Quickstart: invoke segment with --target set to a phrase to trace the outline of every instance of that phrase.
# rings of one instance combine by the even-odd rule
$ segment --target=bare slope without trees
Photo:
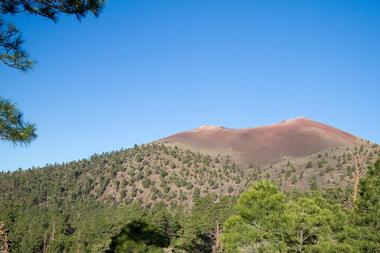
[[[335,128],[306,118],[300,117],[301,118],[290,119],[273,125],[253,128],[236,129],[214,126],[202,126],[194,130],[178,133],[163,139],[161,141],[167,143],[183,145],[191,149],[198,150],[208,153],[226,153],[235,156],[238,162],[245,165],[249,164],[258,165],[272,164],[280,161],[285,157],[290,157],[299,158],[333,148],[344,146],[360,145],[364,142],[359,138]]]

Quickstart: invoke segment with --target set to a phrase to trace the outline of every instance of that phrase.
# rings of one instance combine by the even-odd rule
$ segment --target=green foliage
[[[315,176],[314,176],[310,179],[309,184],[310,190],[316,190],[318,189],[317,180]]]
[[[15,104],[7,100],[5,100],[0,97],[0,140],[6,141],[10,141],[15,144],[28,144],[37,137],[35,125],[24,121],[22,112],[19,110]]]
[[[254,168],[242,170],[225,157],[218,155],[219,163],[207,158],[209,166],[203,164],[204,156],[184,149],[158,144],[150,144],[130,149],[96,155],[88,159],[9,173],[0,173],[0,220],[8,228],[13,253],[46,252],[129,252],[201,252],[212,252],[217,246],[221,233],[223,251],[228,252],[373,252],[379,251],[379,174],[379,162],[368,170],[368,176],[361,180],[359,198],[355,209],[347,210],[342,208],[352,190],[336,188],[325,192],[302,193],[296,192],[283,193],[269,181],[257,181],[250,190],[242,194],[237,203],[234,196],[265,174],[266,170]],[[304,182],[317,177],[308,171],[304,177]],[[271,176],[277,179],[275,171],[271,170]],[[235,184],[239,177],[242,183]],[[175,164],[176,168],[172,169],[170,164]]]
[[[189,167],[182,162],[186,156],[191,160],[203,160],[203,156],[187,150],[178,149],[173,153],[174,148],[158,144],[151,144],[130,149],[96,155],[91,158],[63,164],[51,164],[44,167],[17,171],[10,173],[0,173],[0,220],[9,228],[13,253],[24,253],[41,252],[45,239],[47,246],[46,252],[102,252],[110,247],[111,240],[121,233],[122,229],[133,220],[146,222],[148,231],[154,230],[170,239],[170,243],[174,245],[182,238],[186,245],[191,245],[184,235],[192,235],[190,224],[201,216],[202,212],[208,213],[221,201],[220,208],[231,211],[232,205],[223,200],[219,191],[205,202],[201,196],[207,194],[207,183],[201,184],[203,179],[213,177],[215,185],[232,184],[237,193],[244,185],[236,186],[233,179],[229,180],[222,177],[222,168],[226,158],[219,156],[220,162],[217,166],[212,158],[209,167],[200,168],[194,164]],[[198,231],[195,241],[210,248],[214,241],[212,229],[204,224]],[[171,213],[181,212],[180,218],[170,215],[165,218],[158,218],[153,214],[160,211],[154,208],[162,203]],[[181,210],[180,206],[191,206],[198,201],[202,202],[204,207],[196,216]],[[210,222],[214,225],[217,218],[221,224],[228,216],[211,215],[204,222]],[[241,174],[236,167],[236,172],[230,172],[231,178]],[[174,170],[169,166],[172,162],[179,166]],[[181,184],[179,188],[173,187],[176,180]],[[149,161],[150,166],[143,166],[143,161]],[[158,247],[157,245],[142,245],[149,248]],[[163,229],[166,225],[169,224],[170,230]],[[208,242],[205,238],[198,239],[207,234]],[[139,214],[148,214],[146,219]],[[151,174],[153,180],[148,180]],[[168,165],[163,164],[167,159]],[[54,240],[50,239],[54,233]],[[200,177],[192,176],[196,174]]]
[[[145,252],[150,253],[163,252],[163,248],[168,247],[176,232],[179,228],[178,224],[174,222],[174,218],[164,207],[160,206],[153,209],[152,212],[141,212],[139,216],[134,218],[123,227],[120,233],[113,237],[109,249],[105,252],[124,253]]]
[[[19,69],[25,71],[31,68],[33,64],[33,62],[30,58],[26,51],[22,48],[23,40],[22,40],[20,31],[13,24],[7,23],[2,19],[0,17],[0,61],[1,61],[8,66]]]
[[[276,246],[276,241],[281,240],[281,233],[276,234],[275,231],[280,229],[283,225],[282,219],[285,203],[285,195],[280,192],[274,184],[267,180],[263,180],[258,182],[249,190],[241,195],[236,205],[237,214],[228,219],[224,225],[224,233],[222,237],[224,248],[227,252],[233,252],[242,251],[247,249],[260,250],[259,252],[267,252],[276,249],[285,249],[285,245],[281,244]]]
[[[211,252],[212,248],[215,243],[216,230],[233,212],[232,207],[235,202],[234,198],[228,197],[224,197],[219,200],[215,199],[215,196],[208,196],[198,200],[193,207],[190,214],[185,219],[182,227],[178,234],[178,238],[174,243],[175,248],[183,250],[186,252],[197,252],[202,253]]]
[[[292,177],[291,184],[293,184],[293,185],[297,183],[297,177],[295,175]]]
[[[241,195],[236,206],[237,214],[228,219],[224,225],[224,233],[222,238],[226,252],[355,252],[353,247],[346,240],[350,230],[347,226],[348,220],[348,214],[341,209],[339,205],[328,203],[324,198],[319,195],[299,196],[294,199],[286,196],[280,192],[273,184],[268,181],[259,181],[249,190]]]
[[[92,13],[96,16],[98,16],[104,4],[105,0],[19,0],[17,1],[0,1],[0,14],[4,15],[12,15],[20,13],[25,13],[45,17],[56,22],[59,14],[74,15],[79,19],[83,17],[88,13]],[[0,18],[0,61],[9,66],[15,68],[26,71],[32,67],[33,63],[26,51],[22,49],[23,40],[19,31],[13,24],[7,24]]]
[[[287,245],[289,251],[304,252],[337,252],[340,248],[350,249],[349,245],[340,240],[340,234],[344,232],[344,227],[347,221],[347,215],[343,213],[338,206],[329,204],[322,198],[318,196],[312,196],[308,197],[301,197],[287,204],[284,217],[287,227],[286,231]]]
[[[369,168],[367,175],[361,182],[358,203],[352,214],[352,219],[354,222],[355,229],[352,230],[352,244],[356,246],[360,252],[380,252],[380,194],[379,196],[380,188],[380,160],[378,160],[373,167]]]
[[[359,202],[356,207],[348,210],[343,208],[339,200],[345,199],[348,193],[338,189],[332,189],[326,192],[325,197],[317,192],[310,194],[300,194],[285,196],[270,181],[259,181],[249,190],[241,195],[235,207],[237,214],[229,218],[224,225],[224,232],[222,239],[226,252],[344,252],[380,252],[380,199],[379,195],[380,189],[380,160],[373,167],[369,168],[368,175],[361,181]]]

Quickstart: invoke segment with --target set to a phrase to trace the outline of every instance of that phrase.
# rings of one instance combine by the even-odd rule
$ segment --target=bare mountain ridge
[[[201,151],[208,153],[219,153],[230,154],[240,163],[258,165],[273,164],[283,160],[284,157],[292,157],[297,158],[306,156],[320,152],[329,149],[342,146],[360,145],[364,143],[363,140],[353,135],[333,127],[302,117],[283,121],[273,125],[251,128],[234,129],[217,126],[204,126],[188,131],[178,133],[160,140],[161,142],[184,146],[191,149]]]

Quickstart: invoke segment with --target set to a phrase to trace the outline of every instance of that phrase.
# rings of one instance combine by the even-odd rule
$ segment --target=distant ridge
[[[356,145],[362,143],[361,139],[353,135],[338,129],[301,116],[296,118],[290,119],[272,125],[249,128],[235,129],[218,126],[207,125],[188,131],[178,133],[159,140],[164,143],[183,145],[189,148],[205,152],[218,153],[230,153],[236,157],[241,163],[246,164],[250,163],[257,165],[270,164],[278,162],[284,157],[302,157],[335,147]]]

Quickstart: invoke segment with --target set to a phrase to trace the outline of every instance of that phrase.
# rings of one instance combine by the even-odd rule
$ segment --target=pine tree
[[[225,232],[222,236],[222,241],[226,252],[269,252],[286,251],[286,246],[283,242],[282,234],[274,231],[280,231],[285,224],[282,218],[285,206],[285,195],[280,192],[274,184],[267,180],[262,180],[255,183],[251,189],[241,195],[235,207],[238,213],[227,220],[223,227]]]
[[[352,247],[343,240],[346,236],[345,225],[347,222],[347,216],[338,205],[329,204],[325,199],[317,195],[313,196],[307,197],[301,197],[293,201],[289,201],[284,212],[284,219],[286,222],[288,228],[284,231],[287,245],[290,252],[352,252]]]
[[[37,137],[35,125],[24,121],[23,117],[23,113],[19,110],[15,104],[7,100],[5,100],[0,97],[0,140],[5,141],[10,141],[16,144],[28,144]]]
[[[347,214],[343,211],[339,205],[330,204],[323,198],[318,195],[304,196],[300,196],[295,198],[287,197],[279,191],[275,185],[269,181],[265,180],[256,182],[254,186],[249,190],[241,195],[235,207],[238,213],[227,220],[224,225],[224,233],[222,237],[223,247],[227,253],[231,252],[354,252],[352,247],[346,240],[350,230],[346,228],[348,223]]]
[[[360,183],[357,202],[353,214],[354,225],[355,229],[351,235],[352,239],[352,244],[356,246],[360,252],[380,252],[380,194],[379,196],[380,188],[380,160],[378,160],[373,167],[369,168],[366,176]]]
[[[195,203],[191,211],[191,215],[186,219],[182,228],[179,233],[179,238],[175,243],[177,248],[185,251],[186,252],[197,252],[202,253],[217,252],[220,246],[221,225],[232,213],[231,207],[234,201],[232,197],[223,197],[217,201],[215,201],[214,196],[209,195],[209,196],[198,199]]]
[[[79,19],[90,13],[98,16],[105,2],[104,0],[14,0],[12,1],[6,0],[4,1],[0,1],[0,15],[4,16],[11,14],[12,15],[23,13],[45,17],[57,23],[59,14],[75,15]],[[33,65],[33,61],[22,47],[23,41],[20,31],[13,24],[5,22],[0,16],[0,61],[10,67],[25,71],[30,69]]]

